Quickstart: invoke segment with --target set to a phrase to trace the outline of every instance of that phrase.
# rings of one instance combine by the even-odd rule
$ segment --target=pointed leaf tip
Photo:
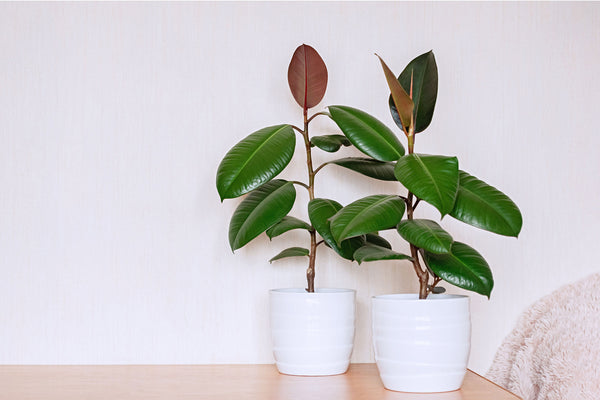
[[[332,234],[330,227],[329,219],[341,209],[342,205],[333,200],[320,198],[315,198],[309,202],[308,207],[309,218],[316,231],[321,235],[326,245],[332,249],[342,257],[349,260],[354,260],[353,255],[356,250],[365,244],[365,239],[362,237],[356,237],[343,241],[338,245]]]
[[[295,257],[299,257],[308,256],[310,252],[309,251],[308,249],[299,247],[292,247],[284,250],[279,253],[275,256],[270,259],[268,263],[272,263],[274,261],[279,260],[284,258]]]
[[[331,232],[337,243],[350,238],[377,231],[393,228],[399,223],[405,211],[405,203],[398,197],[394,195],[373,195],[357,200],[343,208],[330,218]]]
[[[389,248],[370,243],[368,243],[355,251],[354,256],[355,259],[360,266],[363,262],[377,261],[382,260],[414,260],[410,256],[400,253],[396,252]]]
[[[398,225],[397,230],[404,239],[417,247],[429,252],[439,254],[444,254],[450,252],[453,241],[453,237],[440,226],[440,225],[433,221],[424,219],[408,219],[403,221]]]
[[[296,140],[293,128],[289,125],[283,124],[263,128],[249,135],[231,148],[222,160],[218,168],[216,178],[216,186],[221,199],[235,198],[254,190],[279,174],[290,162],[294,153]]]
[[[443,216],[451,212],[453,208],[458,189],[459,174],[457,158],[444,156],[412,153],[404,156],[397,161],[395,169],[396,178],[411,192],[419,198],[429,203],[438,209]]]
[[[275,179],[269,182],[256,189],[245,198],[237,207],[231,219],[229,229],[229,240],[232,250],[235,250],[242,247],[282,219],[291,209],[295,200],[296,194],[293,183]]]
[[[458,191],[454,208],[450,214],[454,218],[471,225],[500,235],[518,237],[522,227],[523,222],[521,212],[515,203],[506,195],[494,187],[461,170],[459,173],[459,184]]]
[[[427,128],[431,122],[433,115],[437,97],[438,87],[438,73],[435,58],[432,50],[415,58],[409,63],[398,77],[398,81],[406,91],[410,90],[414,106],[413,114],[414,116],[414,130],[415,134],[421,132]],[[390,111],[395,122],[400,128],[403,124],[399,116],[391,95],[389,101]]]
[[[395,161],[405,154],[405,150],[397,136],[383,123],[371,115],[361,110],[346,106],[328,106],[330,113],[330,117],[341,130],[351,143],[363,153],[379,161]]]
[[[385,77],[393,99],[394,104],[399,113],[399,116],[403,126],[403,130],[407,133],[405,128],[411,125],[412,116],[414,105],[413,101],[406,92],[394,74],[381,57],[376,54],[379,59],[383,69]]]
[[[482,256],[473,248],[463,243],[455,242],[452,245],[451,252],[446,254],[436,254],[425,252],[424,258],[428,266],[434,273],[445,281],[450,283],[458,287],[478,293],[489,298],[494,285],[492,273],[488,264]]]

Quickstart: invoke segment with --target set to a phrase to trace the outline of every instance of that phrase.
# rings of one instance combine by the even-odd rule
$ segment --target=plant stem
[[[309,123],[316,117],[320,115],[329,116],[329,113],[325,112],[319,112],[317,113],[316,113],[312,116],[309,118],[307,122]]]
[[[432,293],[437,284],[442,280],[440,277],[434,276],[434,280],[432,284],[430,285],[429,292]]]
[[[427,287],[429,279],[429,274],[427,270],[422,268],[419,259],[419,248],[411,243],[410,246],[410,250],[412,259],[413,267],[418,278],[420,287],[419,292],[419,299],[423,299],[427,298],[428,292]],[[407,218],[411,221],[413,218],[414,212],[414,208],[416,204],[413,204],[413,193],[409,192],[408,194],[407,209]]]
[[[324,166],[325,168],[325,166],[330,164],[330,162],[326,162],[324,163],[314,170],[314,175],[316,175]]]
[[[302,182],[298,181],[290,181],[294,184],[296,184],[305,188],[308,190],[309,188],[309,186]]]
[[[408,150],[409,154],[412,154],[414,151],[414,134],[410,134],[412,133],[412,129],[409,129],[409,134],[407,135],[408,143]]]
[[[315,173],[313,169],[311,146],[308,130],[309,121],[307,114],[307,109],[305,108],[303,113],[304,121],[304,128],[302,135],[304,139],[307,159],[308,183],[309,200],[314,200],[314,179]],[[317,242],[316,241],[316,233],[314,229],[310,231],[311,244],[309,256],[309,265],[307,269],[307,292],[312,293],[314,292],[315,266]]]
[[[429,272],[421,266],[419,259],[419,248],[411,243],[410,245],[411,256],[413,259],[413,267],[418,278],[420,287],[419,290],[419,299],[426,299],[428,295],[428,289],[427,287],[429,279]],[[407,206],[407,219],[412,220],[414,215],[414,211],[420,200],[419,198],[413,204],[413,198],[415,197],[412,192],[409,191],[406,202]],[[408,144],[408,150],[411,155],[414,151],[414,135],[412,127],[409,129]]]

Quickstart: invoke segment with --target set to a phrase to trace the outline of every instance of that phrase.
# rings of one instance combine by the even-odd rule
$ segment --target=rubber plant
[[[379,57],[390,92],[389,107],[394,121],[407,140],[408,155],[394,133],[374,117],[358,109],[342,106],[329,106],[329,114],[351,143],[369,157],[365,162],[377,163],[378,169],[394,173],[371,177],[400,182],[407,191],[405,195],[372,195],[358,200],[339,210],[330,220],[331,233],[337,244],[369,232],[394,228],[410,246],[410,256],[398,253],[385,246],[369,243],[356,250],[353,257],[359,262],[387,259],[405,259],[411,262],[419,281],[419,298],[424,299],[431,293],[444,292],[443,288],[437,286],[440,280],[489,297],[493,287],[492,271],[481,254],[468,245],[457,241],[434,220],[416,218],[415,211],[423,201],[438,209],[442,218],[447,215],[471,225],[501,235],[517,237],[522,227],[522,216],[514,202],[502,192],[459,168],[459,163],[456,157],[415,153],[415,138],[430,125],[437,99],[438,75],[434,54],[430,51],[413,59],[397,78],[383,60]]]
[[[347,239],[334,239],[328,219],[342,209],[342,205],[334,200],[315,197],[315,177],[326,164],[336,164],[369,176],[384,175],[388,178],[393,177],[393,170],[390,165],[373,159],[351,158],[334,159],[314,168],[312,153],[315,148],[334,154],[343,146],[351,146],[351,140],[340,134],[311,136],[308,128],[315,117],[329,115],[323,111],[309,115],[309,111],[321,102],[326,91],[328,76],[326,65],[315,49],[307,45],[301,45],[295,50],[288,68],[288,82],[292,95],[302,110],[303,124],[302,128],[289,124],[270,126],[252,133],[243,139],[227,152],[217,169],[216,184],[221,201],[246,195],[233,213],[229,227],[229,243],[234,252],[265,232],[270,240],[290,230],[301,229],[309,234],[310,247],[290,247],[271,258],[270,262],[289,257],[308,257],[307,278],[307,292],[315,292],[315,267],[317,248],[323,243],[345,259],[354,260],[354,252],[369,242],[385,248],[392,247],[385,239],[370,231],[355,235]],[[292,160],[296,146],[296,135],[300,136],[304,142],[307,182],[275,179]],[[296,185],[308,191],[307,211],[310,223],[288,214],[294,205],[296,197]],[[401,154],[392,149],[389,158],[396,160]],[[403,204],[395,197],[390,203],[395,203],[398,211]]]

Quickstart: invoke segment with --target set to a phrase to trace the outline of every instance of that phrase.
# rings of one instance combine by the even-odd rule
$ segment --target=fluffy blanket
[[[526,400],[600,400],[600,274],[594,274],[580,281],[563,287],[533,304],[520,318],[514,330],[506,338],[497,353],[486,377]]]

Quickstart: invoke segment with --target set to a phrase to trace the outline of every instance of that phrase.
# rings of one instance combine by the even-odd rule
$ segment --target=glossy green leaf
[[[412,99],[414,103],[415,133],[421,132],[428,127],[432,119],[436,102],[438,89],[438,73],[434,53],[430,51],[417,57],[411,61],[399,76],[398,80],[402,87],[409,93],[411,89],[411,76],[412,78]],[[391,94],[389,100],[390,109],[393,119],[398,126],[402,129],[402,125]]]
[[[414,103],[407,92],[402,86],[394,74],[385,63],[381,57],[377,56],[380,61],[389,87],[391,92],[391,96],[396,109],[399,111],[399,115],[401,122],[400,128],[406,133],[407,131],[406,127],[409,127],[411,124],[414,106]],[[410,87],[408,91],[410,94]]]
[[[380,161],[395,161],[406,153],[397,136],[384,124],[374,117],[363,111],[353,108],[345,106],[329,106],[330,117],[338,126],[354,146],[367,155]]]
[[[464,243],[454,242],[450,253],[444,254],[437,254],[425,252],[425,260],[431,270],[438,276],[444,280],[458,287],[478,293],[489,297],[493,288],[493,280],[492,273],[489,266],[483,257],[474,249]]]
[[[350,146],[351,142],[343,135],[333,134],[335,135],[330,135],[316,136],[311,138],[311,144],[325,151],[333,153],[339,150],[341,146]]]
[[[252,192],[239,204],[232,217],[229,228],[229,241],[233,251],[242,247],[282,219],[291,209],[295,201],[296,193],[293,183],[282,180],[273,180],[263,185]]]
[[[339,211],[330,219],[331,232],[336,242],[338,243],[346,239],[377,231],[388,229],[395,227],[401,219],[405,210],[405,202],[397,196],[393,195],[373,195],[358,200],[350,204]]]
[[[278,125],[261,129],[251,134],[234,146],[225,156],[218,167],[216,179],[216,184],[221,200],[238,197],[249,192],[267,182],[276,176],[289,164],[295,149],[295,136],[291,125]]]
[[[410,256],[400,253],[394,251],[389,248],[376,245],[372,244],[367,244],[360,248],[354,253],[354,257],[356,261],[360,264],[363,262],[375,261],[384,260],[413,260]]]
[[[297,218],[290,216],[285,216],[283,219],[274,225],[266,231],[267,236],[271,239],[284,233],[291,230],[300,229],[311,230],[311,225]]]
[[[368,158],[350,157],[330,161],[330,163],[338,165],[375,179],[389,181],[396,181],[396,178],[394,174],[394,170],[395,164],[392,162],[384,162]]]
[[[371,244],[390,249],[392,248],[391,244],[384,238],[377,234],[373,233],[370,233],[365,235],[366,243]]]
[[[400,235],[408,242],[426,251],[434,253],[446,253],[450,252],[453,241],[452,236],[443,229],[440,225],[433,221],[424,219],[414,219],[401,221],[397,229]]]
[[[443,216],[451,212],[453,209],[458,187],[458,161],[456,157],[448,157],[444,156],[419,154],[413,153],[405,156],[398,160],[395,169],[396,178],[411,192],[419,198],[428,202],[438,209]]]
[[[331,232],[329,218],[336,214],[343,206],[334,200],[317,198],[310,201],[308,205],[308,212],[311,223],[315,229],[324,240],[326,244],[342,257],[349,260],[353,260],[353,255],[355,251],[366,243],[364,237],[357,237],[342,241],[338,246]]]
[[[453,217],[461,221],[476,227],[502,235],[517,237],[522,227],[522,216],[516,204],[506,195],[490,185],[463,171],[459,172],[459,184],[458,191],[454,208],[450,214]]]
[[[328,76],[326,65],[316,50],[310,46],[303,44],[296,49],[292,57],[288,70],[288,82],[292,93],[297,103],[304,109],[312,108],[318,104],[322,99],[326,91]]]
[[[308,249],[299,247],[292,247],[284,250],[269,260],[269,263],[273,263],[272,262],[283,258],[294,257],[304,256],[308,256],[310,252],[309,251]]]

